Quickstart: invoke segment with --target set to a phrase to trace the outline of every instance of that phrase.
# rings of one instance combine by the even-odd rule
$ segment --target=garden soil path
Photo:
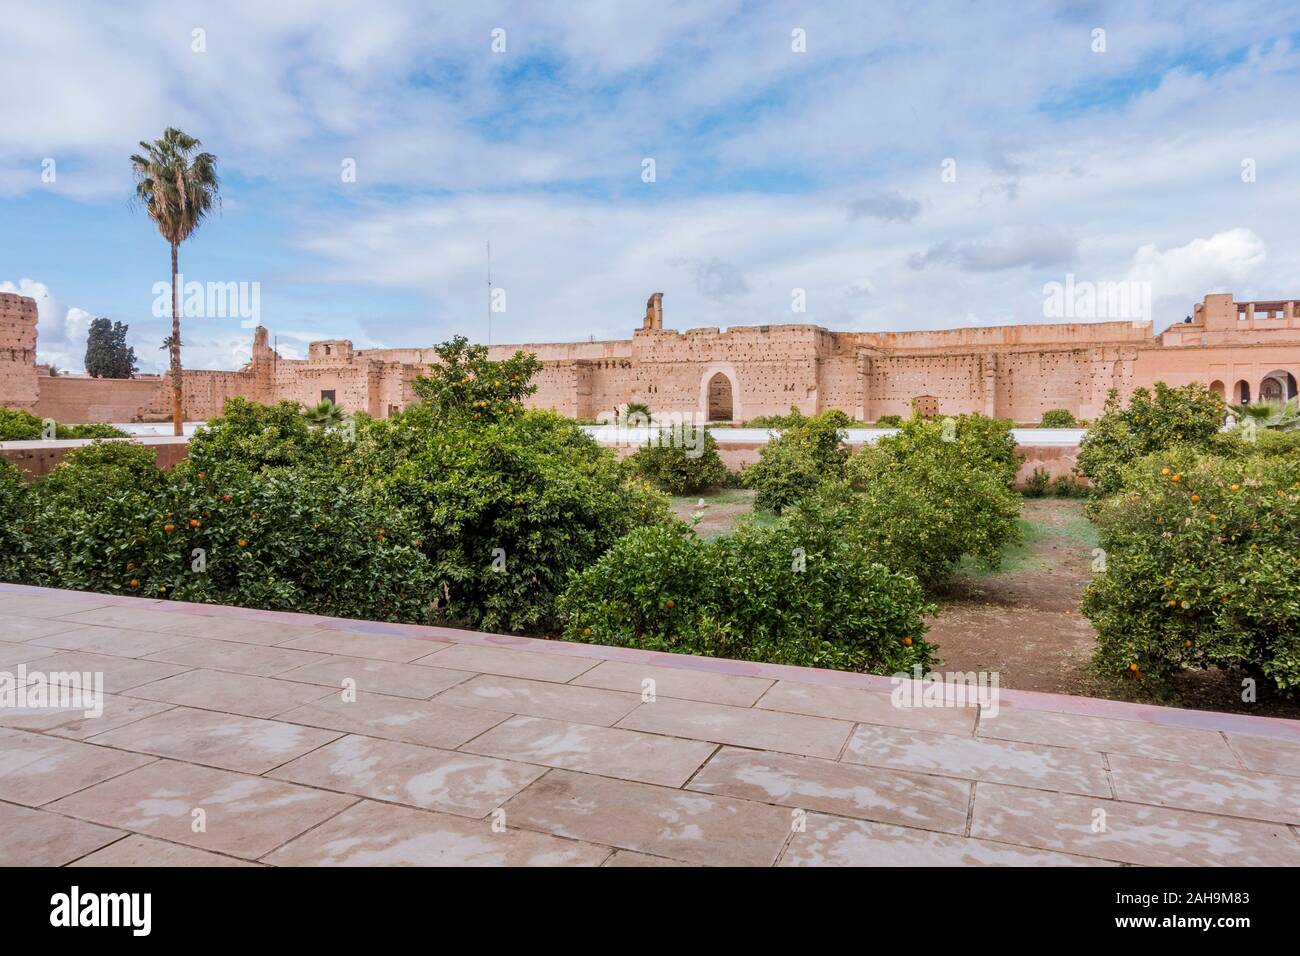
[[[944,670],[998,672],[1003,687],[1057,693],[1084,693],[1089,684],[1086,667],[1096,636],[1090,623],[1078,611],[1079,600],[1089,580],[1095,534],[1078,500],[1048,498],[1025,500],[1022,514],[1023,542],[1007,550],[1001,570],[992,574],[972,563],[965,564],[939,596],[940,612],[931,618],[928,639],[938,645]]]

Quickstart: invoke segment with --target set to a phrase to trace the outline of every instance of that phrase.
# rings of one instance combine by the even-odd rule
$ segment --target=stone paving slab
[[[197,669],[132,688],[126,695],[174,704],[256,717],[269,717],[321,698],[330,692],[321,686],[247,675]]]
[[[180,643],[142,655],[150,659],[186,666],[192,668],[224,671],[252,676],[271,677],[328,659],[328,655],[258,644],[174,636]]]
[[[794,834],[780,861],[780,866],[878,866],[895,867],[921,865],[952,866],[1069,866],[1118,865],[1097,860],[1031,848],[877,823],[846,819],[813,813],[808,815],[805,830]]]
[[[119,775],[153,761],[152,757],[109,749],[71,740],[20,731],[0,730],[0,800],[36,807],[86,787]]]
[[[785,808],[554,769],[505,806],[509,823],[577,839],[705,865],[772,866],[791,829],[791,815]]]
[[[268,777],[361,796],[477,818],[486,816],[545,772],[543,768],[520,763],[378,739],[350,735],[272,771]]]
[[[1294,833],[1284,825],[1042,791],[979,782],[976,789],[970,836],[1135,864],[1177,866],[1240,865],[1300,866],[1300,846]]]
[[[159,760],[144,767],[83,790],[49,805],[48,809],[73,817],[170,841],[254,860],[354,804],[358,798],[172,760]]]
[[[260,865],[253,862],[143,836],[132,834],[69,863],[73,867],[254,867]]]
[[[999,707],[895,705],[890,678],[433,628],[0,585],[0,833],[0,865],[589,865],[1300,865],[1300,722],[1003,690]],[[17,698],[54,670],[101,674],[106,692],[98,717],[67,700],[50,705]]]
[[[912,827],[958,833],[964,832],[971,795],[971,785],[959,781],[770,752],[723,748],[689,784],[689,789],[771,803],[804,810],[818,810],[843,816],[897,823]]]
[[[421,701],[375,694],[359,693],[354,701],[335,694],[280,714],[278,720],[443,749],[454,749],[510,717],[508,713],[472,709],[436,701]]]
[[[1112,795],[1102,754],[988,738],[976,738],[903,729],[879,725],[862,724],[858,726],[848,744],[843,759],[848,762],[976,780],[1010,783],[1028,787],[1107,797]]]
[[[604,661],[573,679],[574,684],[630,692],[645,696],[678,698],[746,707],[751,706],[773,684],[772,680],[722,674],[704,673],[692,670],[618,661]]]
[[[975,727],[976,707],[897,707],[888,694],[879,691],[850,688],[817,686],[779,680],[756,704],[757,708],[857,722],[882,724],[915,730],[970,735]]]
[[[0,867],[35,866],[60,866],[71,862],[124,836],[122,831],[81,821],[54,813],[0,802]]]
[[[160,714],[142,719],[91,738],[91,743],[127,751],[164,757],[251,774],[262,774],[339,738],[342,733],[316,729],[294,724],[176,706]]]
[[[713,743],[539,718],[516,716],[506,721],[461,747],[463,751],[554,767],[676,787],[683,785],[716,749]]]
[[[416,667],[387,661],[332,655],[320,656],[318,660],[279,674],[280,679],[320,685],[332,688],[348,687],[357,692],[381,694],[425,700],[472,677],[465,671],[432,666]]]
[[[266,862],[277,865],[354,866],[598,866],[612,853],[608,848],[509,827],[494,829],[492,822],[364,800],[266,857]]]

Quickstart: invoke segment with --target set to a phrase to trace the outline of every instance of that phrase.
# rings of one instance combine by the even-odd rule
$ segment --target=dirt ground
[[[999,570],[993,573],[973,562],[964,562],[944,590],[935,596],[940,611],[929,620],[928,638],[938,646],[943,670],[998,672],[1001,687],[1300,719],[1300,702],[1278,699],[1261,686],[1257,702],[1241,701],[1242,677],[1240,673],[1211,670],[1187,673],[1162,690],[1130,680],[1100,680],[1087,668],[1096,637],[1090,622],[1078,612],[1078,604],[1091,574],[1092,550],[1097,546],[1096,531],[1085,515],[1082,501],[1068,499],[1025,499],[1021,519],[1022,541],[1008,549]],[[706,538],[728,532],[752,507],[753,491],[730,489],[708,495],[687,497],[673,498],[673,511],[688,523],[698,511],[697,532]]]

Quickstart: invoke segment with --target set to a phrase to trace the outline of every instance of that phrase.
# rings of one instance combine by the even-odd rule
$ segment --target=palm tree
[[[1262,402],[1246,405],[1229,405],[1230,410],[1236,414],[1239,422],[1249,418],[1253,419],[1257,427],[1280,431],[1291,431],[1300,430],[1300,398],[1293,397],[1285,402]]]
[[[181,376],[180,293],[177,282],[179,245],[190,237],[219,201],[219,185],[216,169],[216,157],[206,152],[194,154],[201,141],[177,129],[168,127],[161,138],[152,143],[141,141],[142,154],[131,155],[132,168],[136,179],[136,198],[144,207],[171,249],[172,309],[172,333],[170,337],[170,372],[173,383],[173,415],[174,433],[179,436],[183,430],[183,388]]]
[[[325,430],[342,424],[346,418],[342,408],[326,397],[314,406],[304,409],[302,413],[308,424],[312,427]]]

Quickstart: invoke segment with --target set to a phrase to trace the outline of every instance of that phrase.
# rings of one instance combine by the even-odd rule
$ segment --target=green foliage
[[[748,521],[733,534],[705,542],[681,525],[640,529],[622,539],[591,567],[576,574],[560,602],[565,639],[675,652],[889,674],[935,663],[932,646],[923,639],[923,616],[932,610],[914,577],[890,571],[846,540],[833,525],[787,518],[766,527]]]
[[[902,426],[904,420],[901,415],[893,414],[879,416],[875,423],[876,427],[887,428],[896,428]]]
[[[0,407],[0,441],[13,441],[38,440],[42,439],[43,420],[27,411]]]
[[[0,581],[12,581],[18,579],[26,562],[27,551],[33,546],[30,534],[25,530],[30,519],[30,495],[18,468],[0,458]]]
[[[863,449],[850,460],[847,470],[849,480],[862,494],[852,495],[845,489],[832,496],[843,513],[846,532],[889,567],[914,574],[928,588],[947,578],[963,555],[969,554],[991,568],[998,566],[1003,548],[1020,537],[1018,520],[1021,498],[1011,489],[1018,463],[1009,422],[972,415],[953,419],[928,421],[914,415],[899,432]]]
[[[1067,473],[1059,476],[1053,480],[1051,490],[1054,496],[1064,498],[1075,498],[1084,497],[1087,492],[1087,486],[1082,483],[1074,473]]]
[[[200,602],[384,620],[429,621],[427,606],[433,588],[432,573],[407,520],[371,497],[342,488],[336,476],[307,469],[283,469],[257,474],[230,468],[218,479],[185,467],[166,473],[154,467],[152,450],[126,443],[109,443],[76,450],[32,489],[28,541],[33,542],[21,576],[25,583]]]
[[[341,406],[327,398],[325,398],[313,406],[303,409],[301,413],[303,417],[312,428],[323,430],[338,427],[344,423],[347,417]]]
[[[88,330],[85,364],[86,371],[90,376],[114,379],[130,379],[139,368],[133,347],[126,345],[128,326],[120,322],[115,323],[107,318],[94,318]]]
[[[1242,406],[1236,405],[1229,406],[1240,422],[1252,421],[1258,429],[1263,429],[1286,432],[1294,432],[1300,430],[1300,397],[1294,397],[1284,402],[1261,402]]]
[[[1178,445],[1211,450],[1224,420],[1226,409],[1222,398],[1198,382],[1175,389],[1157,381],[1154,393],[1144,388],[1135,389],[1126,408],[1122,407],[1117,390],[1111,390],[1102,416],[1089,429],[1082,442],[1078,458],[1078,469],[1090,480],[1099,495],[1111,495],[1121,490],[1123,471],[1133,462],[1150,454],[1168,450]]]
[[[25,411],[0,407],[0,441],[43,440],[45,420]],[[127,433],[109,424],[97,423],[70,425],[55,424],[55,439],[122,438],[129,437]]]
[[[542,365],[535,355],[518,350],[510,359],[502,361],[489,360],[487,346],[470,344],[465,336],[457,336],[436,348],[440,361],[430,366],[430,373],[415,380],[413,388],[418,398],[444,417],[465,417],[477,421],[489,421],[521,411],[523,399],[536,391],[537,386],[530,382]]]
[[[342,434],[313,427],[297,402],[283,401],[273,405],[263,405],[237,396],[226,400],[221,417],[211,421],[197,431],[189,440],[187,462],[194,470],[217,474],[235,470],[243,470],[255,473],[277,468],[308,466],[324,471],[332,470],[346,452],[349,443]]]
[[[1229,460],[1184,447],[1148,456],[1125,470],[1118,493],[1093,508],[1106,560],[1105,572],[1095,577],[1085,593],[1082,608],[1099,633],[1095,663],[1104,674],[1161,679],[1187,668],[1238,665],[1288,691],[1300,683],[1300,457],[1261,455]]]
[[[1039,428],[1071,428],[1076,427],[1078,423],[1074,415],[1067,409],[1058,408],[1045,411],[1041,418]]]
[[[745,485],[756,490],[755,506],[780,512],[806,497],[815,493],[822,482],[842,480],[849,452],[844,443],[844,430],[851,420],[840,410],[830,410],[815,416],[804,416],[793,406],[780,432],[759,451],[759,460],[743,469],[742,478]]]
[[[641,402],[629,402],[626,406],[623,419],[624,423],[635,421],[643,425],[647,425],[652,424],[651,410],[647,403]]]
[[[1041,467],[1036,467],[1023,485],[1022,494],[1029,498],[1041,498],[1047,496],[1051,488],[1052,482],[1048,471]]]
[[[442,621],[481,629],[538,632],[555,627],[554,603],[570,573],[596,561],[615,541],[636,527],[668,520],[668,499],[643,482],[627,478],[613,455],[567,420],[550,412],[530,411],[485,421],[462,417],[445,418],[426,405],[362,428],[347,468],[396,507],[411,513],[437,577],[436,612]]]
[[[653,438],[628,459],[628,464],[634,473],[669,494],[692,494],[712,488],[723,486],[727,482],[728,472],[719,455],[716,441],[706,429],[694,429],[694,436],[700,443],[696,449],[690,449],[682,438],[682,428],[671,433],[663,432],[658,439]],[[664,443],[671,435],[672,440]]]

